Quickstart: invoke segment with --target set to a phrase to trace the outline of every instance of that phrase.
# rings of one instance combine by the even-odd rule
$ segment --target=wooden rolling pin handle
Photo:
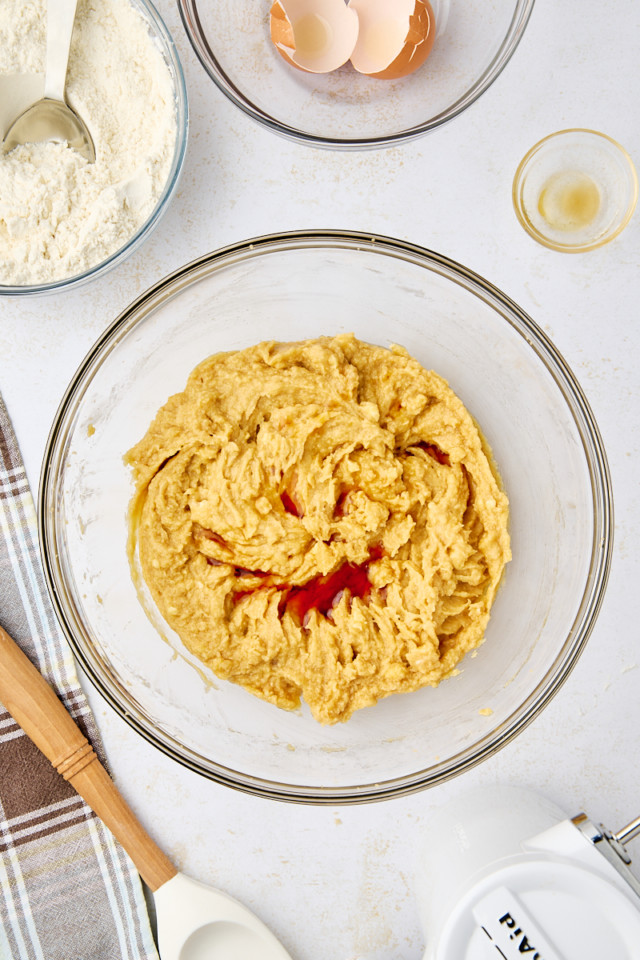
[[[58,772],[61,775],[67,780],[71,780],[75,774],[79,772],[90,763],[97,759],[95,752],[89,742],[85,740],[85,744],[75,749],[64,758],[56,759],[52,761]]]
[[[24,731],[111,831],[127,852],[150,889],[154,891],[177,874],[176,868],[145,831],[117,789],[86,738],[44,678],[5,631],[0,626],[0,700]]]

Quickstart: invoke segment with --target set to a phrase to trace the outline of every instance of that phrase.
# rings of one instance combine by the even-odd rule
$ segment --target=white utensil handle
[[[76,14],[77,0],[47,0],[47,37],[44,98],[64,101],[64,94],[71,38]]]

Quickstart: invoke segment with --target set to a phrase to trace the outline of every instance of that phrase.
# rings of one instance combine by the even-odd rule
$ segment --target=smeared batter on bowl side
[[[183,641],[214,673],[283,708],[295,709],[304,697],[317,721],[332,724],[388,695],[434,685],[452,673],[463,656],[482,642],[495,594],[510,553],[507,500],[475,421],[441,376],[426,370],[401,347],[386,349],[343,335],[287,344],[267,342],[242,351],[217,354],[203,361],[190,375],[185,390],[166,401],[143,438],[124,458],[133,468],[136,487],[131,513],[143,576],[162,615]]]

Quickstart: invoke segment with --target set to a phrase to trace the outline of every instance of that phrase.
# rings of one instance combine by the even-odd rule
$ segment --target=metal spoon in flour
[[[30,106],[15,120],[6,133],[2,145],[5,153],[22,144],[52,141],[68,142],[70,147],[76,150],[90,162],[95,162],[95,150],[92,138],[83,120],[65,101],[64,95],[71,37],[75,18],[77,0],[47,0],[47,41],[44,97]]]
[[[198,882],[180,873],[142,827],[96,756],[90,744],[45,679],[5,631],[0,626],[0,701],[36,745],[84,799],[120,842],[153,893],[157,918],[160,960],[291,960],[290,955],[265,925],[247,908],[227,894]]]

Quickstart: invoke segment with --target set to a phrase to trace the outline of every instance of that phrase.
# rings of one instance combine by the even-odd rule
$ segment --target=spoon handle
[[[176,868],[144,830],[98,759],[92,747],[45,679],[5,631],[0,626],[0,700],[24,731],[65,779],[71,784],[115,836],[130,856],[143,879],[153,892],[177,874]]]
[[[64,94],[70,47],[77,5],[77,0],[47,0],[47,34],[44,97],[52,100],[64,101]]]

